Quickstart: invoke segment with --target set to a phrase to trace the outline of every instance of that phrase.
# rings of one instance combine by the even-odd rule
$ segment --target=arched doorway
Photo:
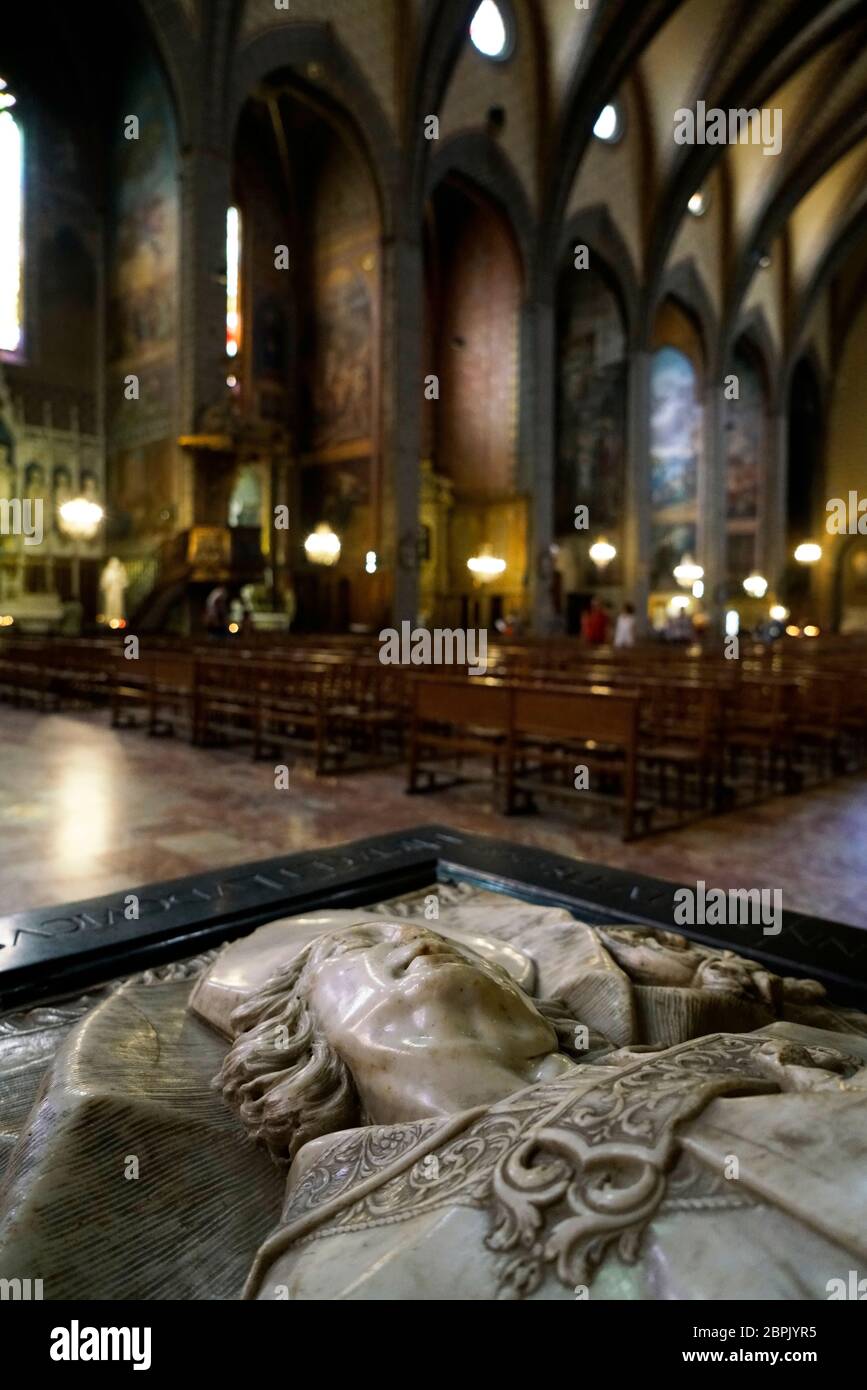
[[[381,412],[381,218],[376,183],[350,116],[313,96],[289,73],[274,73],[242,107],[235,139],[234,196],[240,219],[240,342],[228,366],[227,388],[249,431],[266,439],[270,431],[288,441],[276,475],[262,477],[262,516],[268,518],[276,501],[289,504],[289,534],[263,526],[263,546],[280,590],[293,591],[296,631],[370,630],[381,624],[386,602],[381,569],[367,565],[366,556],[381,549],[383,492],[380,442]],[[336,562],[321,565],[308,558],[304,539],[324,524],[336,534],[341,545]]]
[[[526,607],[527,499],[517,494],[519,329],[523,282],[521,259],[511,226],[500,208],[471,181],[450,175],[437,186],[427,204],[425,218],[426,351],[420,515],[420,610],[425,620],[444,625],[487,625],[510,613],[521,613]],[[467,560],[481,553],[505,562],[502,572],[480,583],[467,568]]]

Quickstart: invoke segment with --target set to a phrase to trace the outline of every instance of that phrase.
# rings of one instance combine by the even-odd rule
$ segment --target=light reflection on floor
[[[438,822],[687,883],[700,879],[719,887],[782,887],[784,906],[867,927],[867,776],[846,777],[796,798],[783,798],[624,846],[613,832],[584,827],[564,813],[504,818],[479,787],[427,796],[406,797],[402,769],[316,780],[306,759],[290,760],[289,789],[275,790],[273,765],[252,762],[243,750],[198,750],[181,740],[149,740],[142,732],[109,730],[105,714],[49,715],[0,707],[0,847],[0,912],[58,903],[295,850],[314,848],[425,823]]]

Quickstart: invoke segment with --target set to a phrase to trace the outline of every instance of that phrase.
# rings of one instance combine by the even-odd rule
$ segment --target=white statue
[[[125,619],[125,594],[128,582],[127,570],[118,557],[111,557],[106,564],[100,577],[100,588],[103,596],[102,607],[106,622]]]
[[[398,1299],[822,1299],[839,1297],[851,1270],[867,1273],[867,1185],[863,1181],[867,1103],[867,1017],[834,1005],[815,982],[783,979],[756,964],[667,932],[589,927],[563,912],[483,894],[450,909],[441,884],[434,932],[416,905],[413,918],[346,910],[270,923],[205,961],[161,967],[110,992],[75,1021],[41,1085],[50,1010],[25,1015],[9,1034],[12,1074],[33,1069],[29,1118],[19,1087],[5,1116],[3,1051],[0,1047],[0,1122],[16,1139],[0,1194],[0,1279],[38,1269],[46,1299],[109,1298]]]
[[[460,1298],[586,1296],[604,1265],[603,1297],[746,1297],[779,1287],[784,1297],[817,1297],[867,1246],[845,1208],[857,1183],[854,1139],[867,1122],[867,1042],[863,1015],[821,1015],[822,1028],[776,1023],[753,1031],[695,1032],[704,1005],[733,1028],[778,1015],[788,993],[790,1018],[821,1008],[819,985],[778,979],[729,953],[707,952],[665,932],[658,954],[652,934],[640,933],[643,988],[692,997],[693,1030],[677,1021],[677,1002],[621,990],[616,1032],[636,1003],[645,1011],[644,1036],[674,1026],[688,1035],[676,1045],[612,1046],[598,1028],[627,977],[600,943],[585,962],[596,976],[595,1005],[586,989],[583,1023],[562,1002],[528,997],[499,966],[419,925],[377,922],[327,934],[274,976],[231,1015],[237,1036],[219,1080],[247,1129],[289,1173],[281,1223],[258,1252],[245,1292],[251,1298]],[[669,962],[683,958],[695,969],[704,958],[707,986],[670,982]],[[774,1160],[772,1137],[786,1131],[792,1147]],[[708,1259],[707,1213],[714,1212],[713,1259]],[[814,1158],[819,1143],[824,1180],[816,1183]],[[805,1225],[813,1230],[810,1256],[804,1256]]]

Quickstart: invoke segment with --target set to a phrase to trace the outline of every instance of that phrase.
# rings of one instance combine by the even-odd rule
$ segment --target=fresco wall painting
[[[587,505],[590,515],[590,537],[604,536],[622,550],[621,528],[624,505],[626,418],[626,346],[619,304],[600,273],[587,269],[578,274],[570,270],[561,278],[557,394],[557,455],[555,481],[555,531],[560,542],[575,550],[575,581],[592,586],[597,574],[577,538],[574,526],[576,505]],[[618,582],[619,558],[606,572],[606,582]]]
[[[763,375],[756,359],[741,348],[734,353],[733,369],[738,385],[738,398],[726,401],[725,423],[726,455],[727,573],[730,584],[737,585],[754,570],[758,561],[757,544],[761,499],[762,468],[767,444],[767,405]]]
[[[115,199],[110,218],[107,336],[107,369],[106,434],[113,486],[112,507],[116,519],[128,532],[158,530],[166,520],[166,500],[173,496],[177,332],[178,230],[178,156],[174,117],[168,92],[157,67],[145,59],[123,94],[123,112],[135,112],[139,120],[138,139],[125,139],[126,121],[120,120],[113,154]],[[133,373],[139,380],[139,399],[125,399],[124,380]]]

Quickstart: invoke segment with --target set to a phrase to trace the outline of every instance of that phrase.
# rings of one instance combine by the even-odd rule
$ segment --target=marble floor
[[[303,757],[290,766],[289,788],[277,790],[272,765],[252,762],[243,750],[200,750],[179,739],[151,740],[141,732],[110,730],[105,713],[50,715],[0,706],[0,846],[0,913],[58,903],[269,856],[437,822],[687,883],[703,878],[711,887],[782,887],[784,906],[867,927],[867,775],[849,776],[794,798],[781,798],[623,846],[614,832],[584,826],[564,813],[504,818],[478,786],[408,798],[401,769],[316,779]]]

